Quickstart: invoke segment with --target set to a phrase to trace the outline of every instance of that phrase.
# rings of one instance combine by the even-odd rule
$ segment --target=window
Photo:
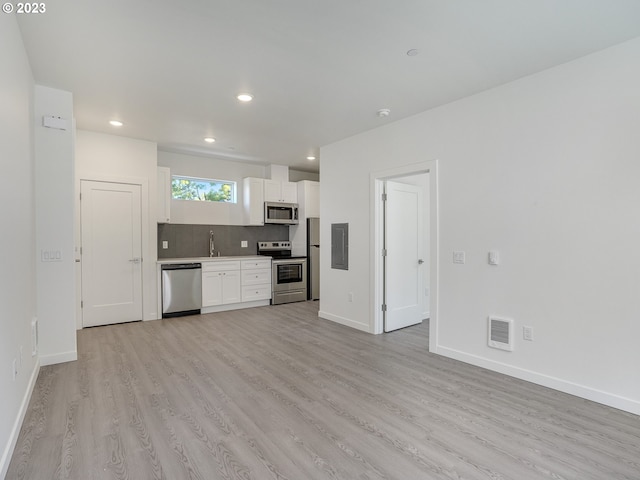
[[[231,181],[177,176],[172,176],[172,198],[182,200],[202,201],[236,203],[236,182]]]

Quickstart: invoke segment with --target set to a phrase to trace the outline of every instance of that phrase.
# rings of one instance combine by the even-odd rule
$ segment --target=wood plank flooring
[[[170,479],[291,479],[491,479],[516,480],[541,479],[640,479],[640,417],[428,353],[428,324],[378,336],[369,335],[317,318],[317,302],[300,303],[156,321],[92,328],[78,332],[79,361],[42,368],[6,479]]]

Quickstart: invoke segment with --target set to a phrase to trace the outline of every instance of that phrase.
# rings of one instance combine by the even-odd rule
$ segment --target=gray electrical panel
[[[348,270],[348,223],[340,223],[336,224],[331,224],[331,268],[336,269]]]

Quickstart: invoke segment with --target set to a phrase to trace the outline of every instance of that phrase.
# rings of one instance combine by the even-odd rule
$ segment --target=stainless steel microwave
[[[265,202],[264,207],[264,224],[298,224],[298,204],[274,202]]]

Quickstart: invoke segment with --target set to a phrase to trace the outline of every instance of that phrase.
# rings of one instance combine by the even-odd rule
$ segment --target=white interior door
[[[82,296],[82,325],[86,327],[133,321],[142,319],[142,269],[141,246],[141,187],[137,185],[89,181],[81,181]]]
[[[421,187],[388,181],[385,184],[386,197],[385,208],[385,243],[386,255],[384,263],[385,281],[385,297],[386,311],[384,317],[384,331],[388,332],[416,324],[421,323],[424,310],[424,273],[425,263],[423,203],[423,193]]]

